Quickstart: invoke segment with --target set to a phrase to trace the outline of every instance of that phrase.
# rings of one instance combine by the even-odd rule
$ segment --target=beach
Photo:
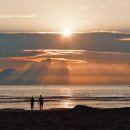
[[[39,110],[30,111],[32,110],[14,109],[1,109],[0,112],[0,130],[130,130],[130,108],[117,108],[105,109],[93,108],[85,106],[78,105],[71,109],[53,109],[39,111]]]
[[[130,12],[130,0],[36,0],[0,0],[0,130],[130,130],[130,20],[129,16]]]

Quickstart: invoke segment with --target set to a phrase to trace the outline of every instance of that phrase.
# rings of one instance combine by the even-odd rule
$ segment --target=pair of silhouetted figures
[[[42,96],[40,95],[38,102],[40,109],[41,111],[43,108],[43,103],[44,101]],[[31,97],[30,101],[31,103],[31,110],[35,109],[34,108],[34,103],[35,101],[34,97]]]

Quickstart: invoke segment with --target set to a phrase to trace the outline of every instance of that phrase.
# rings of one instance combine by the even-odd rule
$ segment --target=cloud
[[[34,18],[38,16],[34,14],[30,14],[32,15],[0,15],[0,19],[4,19],[15,18]]]
[[[38,49],[34,50],[23,50],[23,52],[27,52],[32,53],[30,52],[34,53],[34,52],[38,53],[39,51],[40,55],[46,56],[50,56],[61,55],[61,56],[66,55],[78,54],[82,54],[86,51],[84,50],[65,50],[61,49],[63,50],[59,49]]]
[[[42,34],[36,33],[38,34],[33,33],[27,34],[28,33],[16,34],[0,34],[0,78],[0,84],[61,84],[114,84],[118,83],[123,84],[127,84],[129,80],[130,68],[128,64],[130,64],[130,44],[124,40],[114,40],[117,39],[122,39],[129,38],[130,34],[115,32],[93,32],[89,33],[76,33],[72,35],[72,36],[68,38],[64,38],[61,34]]]
[[[129,82],[130,72],[130,68],[129,64],[110,63],[96,62],[87,62],[89,63],[83,62],[85,63],[69,62],[69,63],[64,60],[58,59],[47,59],[41,62],[33,62],[32,64],[25,68],[21,68],[20,70],[17,68],[13,68],[5,69],[0,72],[0,84],[21,85],[33,85],[52,84],[100,84],[128,84]]]
[[[12,69],[7,69],[2,71],[1,73],[0,71],[0,79],[3,78],[4,78],[11,75],[15,70],[11,68]]]
[[[15,74],[16,70],[12,68],[8,68],[10,69],[6,69],[1,72],[0,73],[0,84],[11,84],[11,83],[13,79],[13,75]]]
[[[0,84],[5,85],[9,84],[20,85],[25,85],[29,84],[33,85],[44,84],[69,84],[69,69],[68,65],[65,61],[55,60],[54,61],[51,59],[47,59],[43,61],[38,63],[39,62],[35,62],[33,63],[29,66],[23,69],[19,70],[18,71],[18,67],[17,70],[13,68],[5,69],[0,72]]]
[[[80,6],[76,8],[79,8],[77,9],[83,10],[87,10],[93,8],[89,6]]]
[[[27,33],[21,34],[0,34],[0,50],[23,50],[31,50],[44,49],[48,49],[71,50],[86,50],[91,51],[110,52],[125,52],[129,53],[130,51],[130,46],[123,40],[114,40],[116,39],[120,39],[128,37],[130,37],[130,34],[117,33],[105,32],[92,32],[90,33],[76,33],[71,36],[70,40],[68,39],[63,38],[61,34],[25,34]]]
[[[39,51],[37,50],[28,50],[30,51],[26,51],[26,53],[21,54],[21,53],[16,56],[5,57],[1,57],[0,60],[1,62],[5,61],[10,60],[10,62],[16,61],[19,62],[23,61],[23,63],[28,61],[33,62],[40,62],[44,60],[49,57],[55,61],[64,61],[68,63],[77,63],[94,62],[108,62],[115,63],[129,63],[130,61],[130,53],[113,52],[109,52],[91,51],[86,51],[84,50],[80,51],[76,50],[78,51],[65,50],[61,50],[61,53],[60,50],[50,50],[48,54],[48,49],[46,54],[46,50]]]
[[[115,40],[126,41],[130,41],[130,37],[126,38],[117,39]]]
[[[12,49],[14,50],[10,49],[12,50],[8,49],[1,50],[0,48],[0,53],[1,53],[0,57],[21,57],[25,56],[23,57],[34,56],[40,54],[40,52],[38,51],[31,51],[17,50]]]
[[[22,85],[27,84],[31,84],[35,85],[40,84],[69,84],[69,69],[66,62],[64,61],[58,61],[57,59],[57,62],[50,59],[46,59],[48,60],[45,60],[39,63],[36,62],[32,64],[26,69],[22,71],[17,72],[17,77],[12,82],[12,84],[20,84]]]

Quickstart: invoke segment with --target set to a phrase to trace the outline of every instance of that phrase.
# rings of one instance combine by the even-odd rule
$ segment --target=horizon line
[[[20,31],[16,32],[18,31],[11,31],[13,32],[8,31],[10,32],[6,31],[4,32],[0,32],[0,34],[63,34],[63,30],[62,32],[57,32],[53,31],[55,32],[51,32],[47,31],[49,32],[45,31],[47,32],[43,31],[44,32],[40,31],[27,31],[23,32],[25,31],[21,32],[23,31],[19,32]],[[114,33],[123,34],[130,34],[130,32],[127,32],[115,31],[101,30],[97,31],[92,31],[84,32],[78,31],[80,32],[73,32],[72,30],[71,34],[82,34],[95,33],[111,33],[116,34]]]

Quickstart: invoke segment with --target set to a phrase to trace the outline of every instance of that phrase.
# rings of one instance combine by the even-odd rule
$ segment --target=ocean
[[[0,109],[8,108],[17,109],[22,109],[29,110],[30,108],[30,103],[29,101],[32,96],[36,99],[35,106],[35,110],[39,109],[38,103],[37,101],[40,94],[44,97],[44,109],[61,108],[72,108],[77,105],[85,105],[98,108],[113,108],[130,107],[130,87],[127,85],[26,85],[24,86],[0,86]]]

